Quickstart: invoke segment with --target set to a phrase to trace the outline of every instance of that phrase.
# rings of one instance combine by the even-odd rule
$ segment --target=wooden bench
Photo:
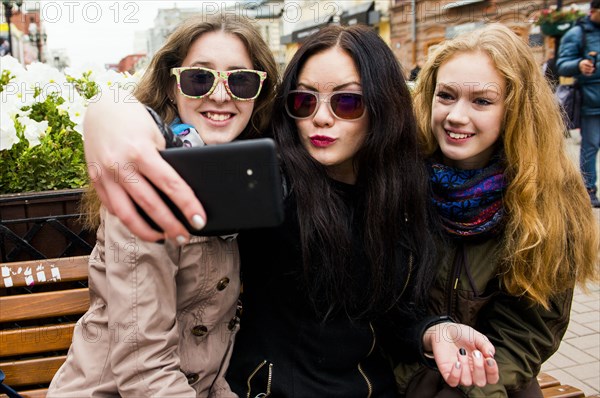
[[[563,385],[555,378],[545,373],[540,373],[537,378],[541,388],[542,388],[543,398],[580,398],[585,397],[584,392],[579,389],[569,385]]]
[[[89,308],[89,295],[87,286],[88,272],[88,256],[82,256],[17,262],[0,263],[1,278],[0,285],[0,368],[6,375],[5,384],[20,392],[25,397],[36,398],[45,397],[47,388],[55,373],[65,360],[70,345],[75,324],[79,317]]]
[[[5,384],[14,388],[27,398],[42,398],[46,396],[47,388],[54,375],[66,358],[66,354],[71,342],[74,327],[77,320],[89,307],[89,294],[87,286],[88,270],[88,256],[66,258],[0,263],[0,367],[6,375]],[[555,378],[543,373],[537,377],[545,398],[565,398],[584,397],[584,392],[574,387],[562,384]]]

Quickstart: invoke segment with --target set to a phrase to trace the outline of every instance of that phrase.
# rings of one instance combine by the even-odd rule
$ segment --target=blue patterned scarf
[[[457,169],[437,163],[430,163],[429,165],[433,196],[432,200],[440,216],[444,228],[451,236],[466,238],[485,238],[495,235],[501,231],[504,212],[502,201],[502,196],[506,187],[506,182],[503,175],[503,167],[499,157],[494,157],[491,163],[484,168],[475,170],[465,170]]]

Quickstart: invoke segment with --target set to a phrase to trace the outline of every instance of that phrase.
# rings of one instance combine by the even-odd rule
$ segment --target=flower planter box
[[[80,220],[79,204],[83,190],[79,189],[61,190],[0,195],[0,261],[5,262],[20,261],[71,256],[86,255],[90,253],[95,243],[95,231],[85,230]]]
[[[559,37],[563,35],[573,26],[573,22],[563,22],[559,23],[544,23],[540,25],[541,32],[545,35],[555,37]]]

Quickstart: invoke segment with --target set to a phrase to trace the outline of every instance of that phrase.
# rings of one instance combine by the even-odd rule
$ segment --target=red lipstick
[[[317,135],[310,137],[311,144],[317,147],[326,147],[331,145],[337,140],[335,139],[330,137]]]

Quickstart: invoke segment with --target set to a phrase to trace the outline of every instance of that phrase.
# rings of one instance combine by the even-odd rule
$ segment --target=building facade
[[[495,22],[505,24],[527,42],[531,47],[540,65],[551,54],[554,47],[554,39],[542,35],[538,27],[533,24],[541,10],[555,5],[556,1],[540,0],[514,1],[507,0],[395,0],[391,8],[391,47],[407,74],[415,65],[424,63],[430,53],[443,41],[454,37],[462,33],[472,31],[486,24]],[[582,1],[563,1],[563,8]]]
[[[163,44],[166,39],[182,21],[194,16],[210,17],[216,15],[225,15],[230,17],[247,19],[255,24],[259,30],[263,38],[268,44],[281,68],[285,65],[284,47],[280,44],[281,28],[281,14],[284,0],[271,0],[269,1],[253,1],[229,3],[223,2],[219,3],[213,2],[199,2],[199,8],[177,8],[159,9],[154,22],[154,27],[142,35],[136,36],[136,50],[147,54],[149,60]]]
[[[26,65],[36,61],[45,62],[47,58],[47,53],[46,45],[47,37],[41,16],[39,8],[25,8],[24,5],[17,9],[14,9],[10,19],[10,44],[12,55],[19,60],[22,64]],[[0,7],[0,39],[8,45],[8,33],[9,29],[4,7]]]
[[[366,0],[322,1],[308,0],[285,0],[282,11],[282,33],[281,42],[285,47],[287,62],[306,38],[311,34],[330,24],[352,25],[357,24],[362,24],[370,26],[377,30],[381,37],[389,44],[391,39],[390,16],[390,6],[393,2],[389,0],[370,1]]]

